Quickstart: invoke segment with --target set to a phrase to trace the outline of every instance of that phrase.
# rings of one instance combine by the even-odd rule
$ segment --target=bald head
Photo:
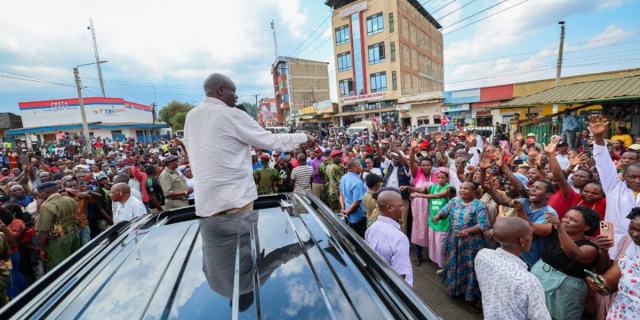
[[[206,96],[218,99],[224,102],[227,106],[231,107],[235,107],[237,99],[236,91],[236,87],[234,83],[231,79],[224,75],[217,73],[213,73],[206,78],[203,85]]]
[[[301,163],[305,163],[307,162],[307,158],[305,154],[304,153],[300,153],[297,157],[298,162]]]
[[[493,228],[493,234],[495,239],[504,247],[515,247],[519,246],[526,247],[521,250],[527,252],[529,247],[532,235],[532,229],[529,223],[518,217],[502,217],[504,218],[497,219]],[[528,244],[521,242],[528,238]]]
[[[380,211],[380,215],[388,217],[392,219],[397,220],[401,218],[403,206],[402,199],[401,195],[395,192],[391,191],[384,191],[378,195],[377,200],[378,206]]]
[[[115,184],[120,183],[128,183],[128,182],[130,178],[127,174],[124,173],[116,175],[113,179],[113,183]]]
[[[122,183],[117,183],[111,187],[111,192],[121,192],[124,194],[130,194],[130,186],[126,183],[120,182]]]

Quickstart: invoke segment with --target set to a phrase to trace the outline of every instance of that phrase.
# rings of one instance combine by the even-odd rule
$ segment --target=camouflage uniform
[[[274,194],[278,192],[276,185],[283,185],[283,180],[280,176],[278,170],[270,168],[262,168],[254,170],[253,174],[254,180],[257,186],[258,195],[263,195]]]
[[[48,259],[46,263],[46,272],[50,271],[59,264],[80,248],[80,239],[77,231],[79,224],[79,219],[76,218],[76,211],[79,205],[72,198],[64,197],[59,194],[53,194],[41,206],[40,215],[38,216],[35,228],[37,237],[42,232],[47,232],[49,236],[45,248]]]
[[[344,174],[342,167],[332,162],[327,166],[326,173],[329,179],[328,188],[328,201],[329,206],[334,212],[339,213],[341,209],[339,198],[340,187],[339,189],[340,179]]]

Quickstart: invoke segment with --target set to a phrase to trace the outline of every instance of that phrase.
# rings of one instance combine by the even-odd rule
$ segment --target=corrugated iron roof
[[[588,103],[594,103],[610,101],[623,100],[640,99],[640,74],[626,77],[587,81],[564,85],[548,89],[529,95],[517,98],[494,107],[491,109],[521,107],[529,107],[538,105]]]

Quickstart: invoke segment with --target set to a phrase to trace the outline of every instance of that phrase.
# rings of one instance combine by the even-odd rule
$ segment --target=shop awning
[[[100,122],[93,123],[89,123],[88,128],[107,129],[139,128],[169,128],[170,126],[164,123],[149,124],[147,123],[115,123],[103,124]],[[29,133],[44,132],[59,130],[67,130],[82,129],[82,123],[76,123],[72,124],[55,126],[50,126],[34,127],[15,129],[6,131],[7,135],[25,134]]]
[[[491,107],[487,109],[522,108],[526,108],[541,105],[566,104],[596,104],[629,100],[636,100],[640,99],[640,75],[634,75],[632,76],[609,79],[587,81],[564,85],[548,89],[529,95],[517,98],[510,101]]]
[[[364,115],[372,113],[379,113],[389,111],[396,111],[396,108],[397,107],[393,106],[391,107],[375,109],[362,110],[349,112],[344,112],[333,115],[336,116],[345,116],[356,115],[360,114]]]

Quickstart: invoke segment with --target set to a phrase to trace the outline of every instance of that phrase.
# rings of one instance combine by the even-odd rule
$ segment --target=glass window
[[[390,46],[391,48],[391,62],[395,62],[396,60],[396,51],[395,42],[391,42]]]
[[[367,35],[369,36],[382,32],[384,29],[383,18],[382,13],[380,13],[367,17]]]
[[[396,71],[392,71],[392,86],[393,90],[397,90],[397,76]]]
[[[341,54],[340,53],[337,57],[338,63],[338,71],[346,71],[351,70],[351,54],[350,52],[346,52]]]
[[[383,62],[385,61],[385,51],[384,42],[380,42],[382,43],[375,44],[368,47],[369,55],[369,64],[371,65]]]
[[[353,96],[353,83],[352,79],[344,79],[346,80],[341,80],[339,81],[340,95],[342,97]]]
[[[340,45],[349,42],[350,36],[349,30],[349,26],[345,25],[336,29],[335,34],[336,34],[335,39],[336,37],[336,45]]]
[[[360,105],[356,104],[357,105],[343,106],[343,112],[348,112],[359,111],[361,110]]]
[[[394,31],[394,18],[393,13],[389,13],[389,29],[392,34]]]
[[[371,74],[370,77],[371,92],[382,92],[387,90],[386,76],[386,72],[381,72],[379,73]]]

